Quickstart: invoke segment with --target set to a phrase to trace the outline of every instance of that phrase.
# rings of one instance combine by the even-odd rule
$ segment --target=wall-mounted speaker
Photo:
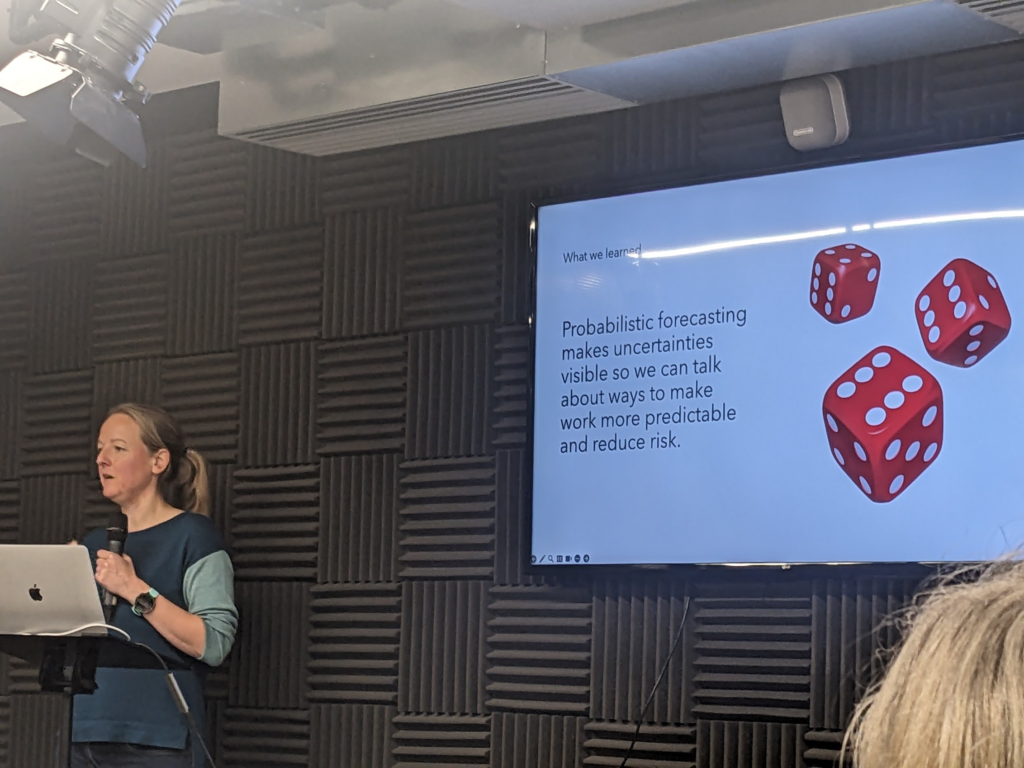
[[[787,81],[781,89],[780,99],[787,138],[791,146],[800,151],[808,151],[827,148],[841,144],[848,138],[850,126],[844,90],[840,79],[831,73],[802,79]]]

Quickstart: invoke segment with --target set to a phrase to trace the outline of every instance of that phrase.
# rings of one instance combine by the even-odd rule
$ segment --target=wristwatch
[[[132,612],[141,617],[151,612],[155,606],[155,601],[159,594],[156,589],[150,588],[148,591],[141,594],[136,598],[131,608]]]

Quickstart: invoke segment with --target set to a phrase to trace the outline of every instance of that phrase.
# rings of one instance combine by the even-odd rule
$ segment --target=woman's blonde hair
[[[844,758],[852,754],[856,768],[1019,768],[1024,765],[1024,563],[1009,559],[980,569],[958,572],[933,589],[902,619],[904,638],[881,683],[858,705],[842,745]]]
[[[170,460],[167,467],[158,479],[158,489],[165,501],[175,507],[206,515],[210,513],[210,497],[207,462],[197,451],[186,446],[184,433],[177,421],[160,407],[133,403],[122,403],[109,410],[108,416],[122,414],[132,419],[139,428],[142,442],[152,454],[163,448],[169,451]]]

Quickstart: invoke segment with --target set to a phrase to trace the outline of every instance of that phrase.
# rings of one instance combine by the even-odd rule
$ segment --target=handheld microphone
[[[124,544],[127,534],[127,517],[122,511],[116,510],[110,513],[107,524],[107,550],[119,555],[123,554]],[[118,596],[103,588],[102,593],[102,604],[105,621],[110,624]]]

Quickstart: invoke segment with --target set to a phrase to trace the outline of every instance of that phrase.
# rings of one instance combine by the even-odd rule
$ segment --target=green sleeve
[[[188,612],[201,617],[204,623],[206,640],[203,653],[199,660],[211,666],[219,666],[228,655],[234,642],[238,623],[238,613],[234,601],[234,575],[230,558],[225,550],[219,550],[198,561],[188,568],[184,577],[184,593]]]

